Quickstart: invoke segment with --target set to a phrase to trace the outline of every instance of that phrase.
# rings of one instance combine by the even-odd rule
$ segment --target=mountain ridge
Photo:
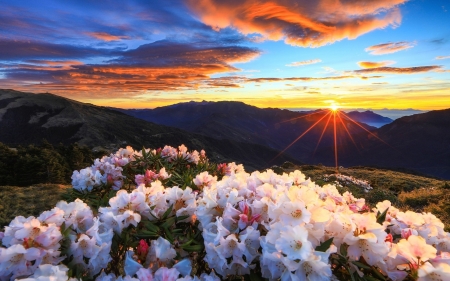
[[[159,125],[135,118],[120,112],[104,107],[86,104],[50,94],[33,94],[7,90],[0,90],[0,112],[2,112],[0,123],[0,142],[14,146],[24,144],[40,143],[44,138],[52,144],[62,143],[67,144],[76,142],[93,148],[99,146],[111,151],[115,149],[129,145],[139,149],[143,146],[155,148],[167,145],[177,146],[184,144],[190,149],[205,149],[211,159],[217,162],[229,162],[234,161],[242,163],[253,169],[258,169],[285,161],[300,162],[294,158],[282,155],[272,163],[268,163],[278,155],[279,151],[261,145],[244,143],[227,139],[220,140],[206,136],[192,133],[171,127]]]

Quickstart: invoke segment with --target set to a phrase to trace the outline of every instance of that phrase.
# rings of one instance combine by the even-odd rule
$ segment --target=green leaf
[[[186,219],[190,217],[189,215],[184,215],[186,216],[181,216],[177,217],[177,221],[181,221]]]
[[[382,224],[384,224],[382,223],[386,220],[386,216],[388,209],[389,211],[389,206],[385,211],[378,216],[377,217],[377,223]]]
[[[198,252],[203,251],[204,247],[203,245],[189,245],[191,246],[182,247],[185,251],[190,252]]]
[[[167,218],[171,212],[173,208],[173,203],[166,211],[163,215],[162,218],[163,220],[167,219]]]
[[[342,243],[344,244],[341,244],[340,250],[340,254],[345,257],[347,257],[347,253],[348,245],[346,243]]]
[[[169,242],[173,244],[174,240],[173,236],[171,232],[171,231],[166,228],[164,228],[164,230],[166,237]]]
[[[155,232],[155,233],[160,231],[159,227],[152,223],[153,222],[148,221],[147,220],[144,224],[146,228],[147,229],[153,232]]]
[[[181,245],[181,248],[188,246],[195,240],[193,239],[192,239],[187,242]]]
[[[365,275],[364,278],[365,280],[372,281],[380,281],[380,279],[367,275]]]
[[[371,269],[371,267],[363,263],[356,261],[352,261],[353,264],[360,268],[369,269]]]
[[[323,242],[318,246],[315,249],[316,251],[325,252],[329,249],[333,241],[334,237],[331,238]]]
[[[385,281],[383,280],[387,280],[386,279],[381,273],[378,269],[373,266],[372,267],[372,271],[376,276],[379,279]]]
[[[176,218],[175,217],[171,217],[167,219],[161,226],[162,227],[166,229],[167,229],[172,226],[176,224],[175,223]]]

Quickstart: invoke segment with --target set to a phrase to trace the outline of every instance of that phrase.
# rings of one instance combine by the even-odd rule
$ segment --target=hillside
[[[428,174],[447,179],[450,179],[450,109],[438,110],[425,113],[402,117],[378,129],[374,132],[378,138],[382,139],[385,143],[372,136],[368,135],[365,141],[365,148],[359,156],[355,155],[352,160],[350,157],[343,156],[343,161],[347,161],[351,165],[372,165],[392,168],[399,167],[420,172],[424,174]]]
[[[355,111],[348,112],[347,115],[354,120],[360,122],[364,123],[377,128],[381,127],[392,122],[394,120],[393,119],[386,117],[380,115],[368,110],[363,112]]]
[[[192,132],[223,139],[230,139],[254,143],[270,147],[277,150],[283,150],[290,146],[285,152],[303,163],[322,163],[326,165],[333,165],[334,161],[333,144],[333,121],[331,117],[328,128],[323,135],[320,143],[318,143],[330,115],[326,116],[329,110],[320,110],[306,113],[272,108],[259,108],[240,102],[223,101],[219,102],[205,102],[195,102],[181,103],[153,109],[131,110],[116,109],[138,118],[164,125],[175,127]],[[342,152],[351,152],[355,148],[347,146],[350,139],[342,124],[343,123],[357,143],[360,135],[366,132],[347,118],[337,119],[338,136]],[[296,139],[316,123],[317,125],[296,142]],[[376,128],[363,124],[359,124],[368,130],[373,130]]]
[[[152,109],[132,110],[120,110],[125,113],[153,122],[176,127],[206,135],[213,135],[220,138],[236,139],[265,145],[282,151],[292,143],[294,144],[285,152],[302,162],[314,164],[334,165],[335,161],[334,155],[333,118],[330,119],[328,128],[323,131],[329,117],[322,118],[328,112],[295,112],[271,108],[261,109],[238,102],[190,102]],[[410,170],[423,174],[450,179],[450,109],[429,112],[400,118],[393,121],[369,111],[363,112],[351,112],[347,114],[351,119],[369,122],[391,122],[379,128],[371,127],[362,123],[358,125],[346,118],[336,118],[338,157],[338,165],[347,166],[361,165]],[[317,122],[316,127],[304,133]],[[303,138],[293,143],[303,133]],[[363,130],[360,125],[368,130]],[[322,132],[323,136],[319,143]]]
[[[147,147],[157,148],[166,145],[178,146],[184,144],[190,149],[205,149],[209,154],[210,159],[219,162],[227,162],[234,161],[245,164],[250,169],[260,169],[268,165],[269,161],[279,154],[279,151],[261,145],[227,139],[218,139],[198,134],[191,133],[175,128],[155,124],[103,107],[96,106],[75,101],[50,94],[35,94],[19,92],[11,90],[0,90],[0,141],[12,147],[19,145],[38,143],[45,139],[52,144],[68,144],[76,142],[83,145],[105,149],[111,151],[129,145],[136,148]],[[280,163],[286,160],[297,161],[283,154],[273,162]]]

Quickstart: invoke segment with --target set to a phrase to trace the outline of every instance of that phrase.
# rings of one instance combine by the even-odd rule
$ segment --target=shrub
[[[58,202],[54,208],[35,217],[16,217],[0,236],[3,247],[0,251],[0,279],[44,280],[51,275],[59,280],[162,280],[243,280],[279,279],[284,280],[396,280],[440,277],[444,280],[450,275],[447,254],[450,238],[441,221],[429,213],[402,212],[394,207],[387,200],[377,204],[371,211],[363,199],[354,197],[350,192],[339,193],[335,185],[318,186],[299,171],[279,175],[271,171],[246,173],[241,165],[230,163],[217,165],[209,162],[204,152],[190,152],[183,146],[176,148],[167,146],[162,149],[134,151],[129,147],[95,161],[92,166],[74,172],[72,178],[73,189],[66,201]]]

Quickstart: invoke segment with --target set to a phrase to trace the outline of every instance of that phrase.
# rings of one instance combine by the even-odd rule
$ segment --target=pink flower
[[[137,248],[137,254],[139,258],[141,261],[145,260],[145,256],[146,257],[149,250],[149,246],[145,240],[141,239],[139,244]]]
[[[385,240],[385,242],[388,242],[393,243],[393,238],[392,234],[389,233],[386,237]]]
[[[412,235],[417,235],[417,233],[415,234],[413,233],[413,229],[409,228],[405,228],[407,229],[402,229],[401,232],[401,236],[402,238],[407,239]]]
[[[137,174],[139,175],[135,175],[135,181],[136,185],[145,184],[145,176],[143,175]]]

